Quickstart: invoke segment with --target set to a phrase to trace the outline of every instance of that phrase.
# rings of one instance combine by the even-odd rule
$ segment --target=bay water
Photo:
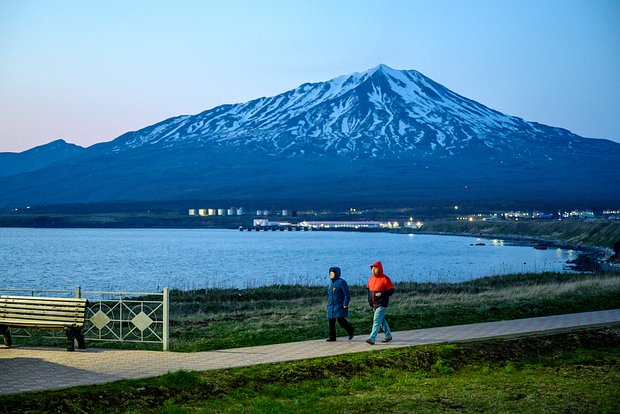
[[[278,284],[325,285],[328,280],[327,271],[332,265],[341,267],[343,277],[351,284],[365,284],[370,272],[369,265],[378,260],[382,261],[385,271],[394,281],[443,282],[457,282],[485,276],[529,272],[566,271],[565,262],[576,257],[576,251],[559,249],[537,250],[530,246],[513,245],[507,241],[456,236],[351,232],[242,232],[234,230],[202,229],[54,229],[0,228],[0,289],[72,289],[77,285],[88,291],[160,291],[163,287],[191,289],[236,287],[244,288]]]

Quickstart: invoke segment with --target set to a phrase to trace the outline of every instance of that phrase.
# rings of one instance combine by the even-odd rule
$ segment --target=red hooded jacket
[[[374,309],[378,307],[388,307],[389,302],[389,298],[394,292],[395,288],[390,278],[383,273],[383,267],[381,262],[379,261],[373,263],[371,267],[378,267],[378,276],[374,276],[372,272],[367,284],[369,305]],[[379,291],[381,296],[375,296]]]

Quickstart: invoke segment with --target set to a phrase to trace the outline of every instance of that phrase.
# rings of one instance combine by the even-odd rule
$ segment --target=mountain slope
[[[294,200],[303,206],[312,203],[396,205],[468,201],[482,203],[530,203],[569,203],[587,206],[620,204],[620,180],[613,172],[620,163],[620,143],[584,138],[565,130],[530,122],[500,113],[459,95],[415,71],[400,71],[381,65],[364,72],[344,76],[325,82],[304,85],[282,94],[233,105],[223,105],[192,116],[179,116],[73,153],[65,158],[39,164],[40,168],[16,170],[15,175],[0,174],[0,204],[199,199],[240,200]]]
[[[26,172],[35,171],[49,166],[56,163],[61,163],[80,153],[85,149],[73,144],[69,144],[63,140],[57,140],[50,143],[30,149],[21,153],[0,153],[0,177],[5,176],[10,176]]]
[[[262,98],[242,104],[221,106],[194,116],[177,117],[134,133],[128,134],[114,141],[114,151],[121,151],[146,145],[163,147],[180,146],[200,147],[210,145],[238,148],[246,148],[276,156],[295,156],[337,154],[355,158],[374,157],[418,158],[431,157],[447,157],[473,150],[477,152],[488,149],[491,156],[502,158],[504,152],[512,152],[507,158],[528,159],[532,157],[553,158],[557,153],[576,154],[583,150],[584,139],[563,129],[528,122],[516,117],[507,116],[461,96],[438,84],[416,71],[399,71],[381,65],[368,71],[340,77],[327,82],[302,85],[298,88],[270,98]]]

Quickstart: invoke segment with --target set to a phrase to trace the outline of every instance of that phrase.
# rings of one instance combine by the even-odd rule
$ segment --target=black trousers
[[[340,318],[328,319],[329,323],[329,338],[335,341],[336,337],[336,320],[339,324],[350,336],[354,334],[354,327],[349,323],[345,317]]]

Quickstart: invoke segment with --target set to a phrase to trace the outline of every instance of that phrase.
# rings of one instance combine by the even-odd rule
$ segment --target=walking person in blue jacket
[[[346,316],[348,316],[348,307],[350,300],[350,295],[347,282],[341,278],[341,271],[339,267],[331,267],[329,270],[330,283],[328,289],[327,316],[329,323],[329,335],[328,342],[336,341],[336,320],[340,325],[349,334],[348,339],[351,340],[354,335],[354,327],[347,321]]]

